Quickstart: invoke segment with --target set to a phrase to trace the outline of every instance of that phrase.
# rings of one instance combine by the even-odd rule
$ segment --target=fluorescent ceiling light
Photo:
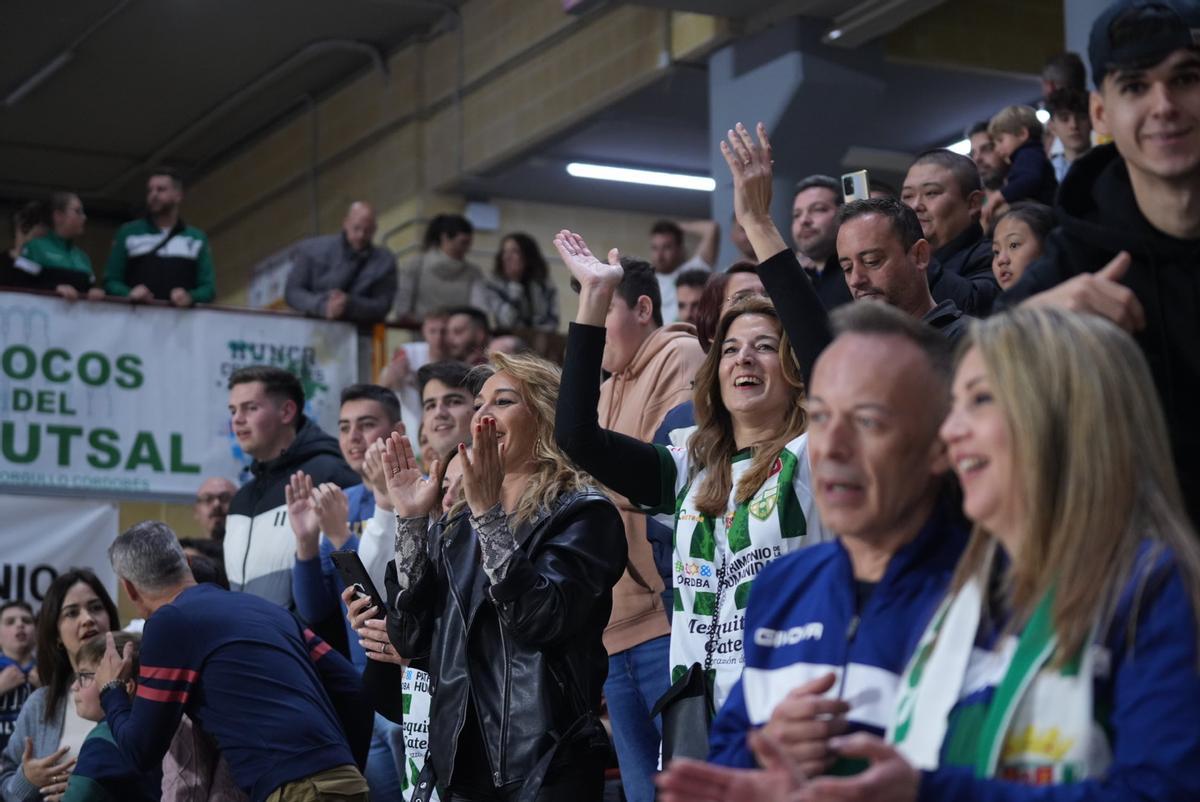
[[[969,155],[971,150],[971,144],[969,139],[963,139],[945,146],[947,149],[955,153],[962,155]]]
[[[1038,109],[1035,113],[1036,117],[1043,125],[1049,122],[1051,118],[1051,115],[1049,111],[1045,109]]]
[[[566,165],[568,174],[577,177],[701,191],[712,192],[715,188],[715,180],[709,177],[584,163],[573,162]]]

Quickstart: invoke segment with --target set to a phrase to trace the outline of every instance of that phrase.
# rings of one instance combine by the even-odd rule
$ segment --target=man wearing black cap
[[[1118,0],[1094,22],[1088,50],[1096,89],[1090,94],[1090,115],[1096,129],[1114,140],[1076,160],[1060,189],[1056,207],[1060,225],[1050,236],[1043,256],[1001,300],[1011,306],[1026,299],[1099,314],[1133,332],[1147,357],[1166,413],[1178,473],[1193,522],[1200,524],[1200,356],[1200,47],[1200,4],[1194,0]]]

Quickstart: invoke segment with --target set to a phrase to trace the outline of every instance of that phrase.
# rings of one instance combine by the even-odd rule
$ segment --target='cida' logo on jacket
[[[812,622],[784,630],[777,630],[766,628],[759,628],[755,631],[754,640],[756,645],[764,647],[779,647],[798,643],[809,640],[820,640],[823,634],[823,624],[819,622]]]

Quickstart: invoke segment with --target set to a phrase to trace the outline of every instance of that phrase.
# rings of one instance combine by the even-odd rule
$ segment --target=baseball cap
[[[1107,73],[1118,68],[1152,66],[1176,50],[1197,47],[1200,43],[1200,0],[1118,0],[1104,11],[1093,24],[1089,39],[1088,51],[1094,84],[1099,87]]]

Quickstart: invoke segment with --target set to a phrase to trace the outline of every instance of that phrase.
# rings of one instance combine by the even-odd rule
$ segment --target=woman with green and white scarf
[[[843,757],[868,759],[870,766],[856,777],[805,780],[780,756],[767,770],[741,771],[690,763],[664,783],[664,802],[754,799],[758,802],[1091,802],[1200,800],[1200,662],[1197,615],[1200,605],[1200,547],[1182,506],[1163,416],[1146,361],[1134,340],[1104,319],[1055,310],[1024,308],[974,324],[963,346],[954,384],[954,406],[940,430],[964,492],[964,509],[976,527],[949,594],[929,625],[901,681],[894,720],[884,740],[862,733],[830,743]]]
[[[963,348],[954,383],[954,406],[941,431],[964,492],[964,510],[977,526],[945,604],[936,613],[903,678],[888,744],[862,737],[840,745],[841,751],[870,759],[869,771],[850,781],[819,780],[807,785],[803,797],[812,799],[957,800],[984,802],[1151,800],[1200,800],[1200,658],[1197,651],[1200,598],[1200,549],[1182,504],[1161,409],[1145,358],[1129,336],[1102,318],[1046,309],[1022,309],[976,324]]]

